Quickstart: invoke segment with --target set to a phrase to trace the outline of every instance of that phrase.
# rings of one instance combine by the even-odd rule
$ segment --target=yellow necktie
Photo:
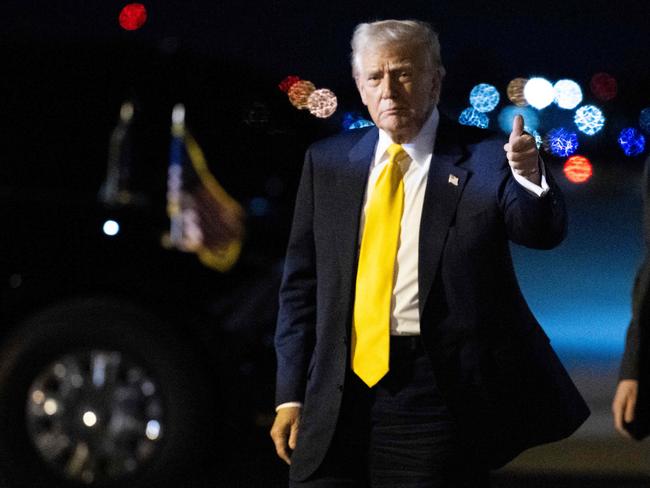
[[[395,264],[400,234],[400,226],[404,202],[404,190],[403,175],[398,163],[402,159],[408,156],[400,144],[392,144],[388,149],[389,161],[378,178],[367,205],[365,224],[362,236],[356,283],[352,333],[351,364],[353,371],[371,388],[389,371],[389,350],[391,299],[393,286]]]

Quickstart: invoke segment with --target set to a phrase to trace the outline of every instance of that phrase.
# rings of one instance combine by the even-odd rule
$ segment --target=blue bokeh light
[[[574,109],[577,105],[581,103],[583,99],[583,95],[581,87],[575,81],[567,79],[563,79],[556,82],[554,86],[555,94],[555,102],[560,108],[567,109]]]
[[[537,111],[529,107],[519,107],[514,105],[510,105],[502,109],[498,116],[498,122],[499,126],[505,133],[510,134],[512,130],[513,119],[516,115],[520,115],[523,117],[524,121],[525,130],[532,134],[539,128],[539,116]]]
[[[650,107],[649,107],[642,109],[640,113],[639,120],[640,127],[645,133],[650,134]]]
[[[625,128],[620,133],[618,139],[618,144],[626,155],[632,157],[641,154],[645,149],[645,138],[641,132],[634,128]]]
[[[536,109],[541,110],[550,105],[555,99],[555,91],[553,85],[546,79],[539,77],[535,77],[528,80],[524,87],[524,96],[527,102]]]
[[[574,154],[579,146],[578,138],[576,133],[568,130],[565,128],[561,127],[550,130],[547,136],[547,149],[554,155],[560,157],[566,157]]]
[[[472,107],[478,111],[485,113],[490,112],[495,109],[499,102],[500,98],[498,90],[492,85],[483,83],[474,86],[470,93],[469,100]]]
[[[543,142],[543,138],[542,137],[538,131],[527,126],[525,126],[523,131],[527,132],[532,135],[535,139],[536,145],[538,149],[540,148]]]
[[[342,126],[345,131],[357,129],[365,127],[373,126],[374,123],[364,118],[360,114],[353,112],[346,112],[343,116]]]
[[[602,129],[605,123],[605,117],[600,109],[593,105],[584,105],[577,110],[574,117],[574,121],[578,129],[582,132],[588,135],[594,135]]]
[[[488,127],[489,123],[489,119],[487,115],[479,111],[472,107],[468,107],[461,113],[458,120],[460,124],[471,126],[475,126],[484,129]]]

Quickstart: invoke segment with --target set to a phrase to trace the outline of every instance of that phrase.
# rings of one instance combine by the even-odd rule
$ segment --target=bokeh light
[[[294,75],[290,75],[286,77],[278,84],[279,89],[285,93],[288,93],[289,89],[296,83],[300,81],[300,77]]]
[[[543,138],[542,137],[537,130],[529,128],[528,126],[525,126],[523,131],[527,132],[532,135],[535,139],[536,145],[538,149],[542,146],[543,142]]]
[[[514,79],[510,81],[507,87],[507,95],[509,100],[515,105],[519,107],[523,107],[529,105],[524,96],[524,88],[529,79],[520,77]]]
[[[147,19],[147,12],[145,6],[140,3],[132,3],[123,7],[118,18],[119,23],[122,28],[128,31],[136,30],[142,27],[145,23]]]
[[[547,80],[540,77],[536,77],[528,80],[524,87],[524,96],[528,103],[535,108],[540,110],[545,108],[554,102],[555,96],[555,92],[552,84]]]
[[[565,128],[562,127],[553,129],[547,134],[544,147],[547,151],[558,157],[566,157],[574,154],[579,146],[578,137],[576,133],[568,130]]]
[[[641,130],[643,130],[646,134],[650,134],[650,107],[641,110],[639,118],[639,123]]]
[[[498,117],[498,123],[501,130],[510,135],[512,128],[513,120],[516,115],[521,115],[524,120],[524,125],[527,132],[532,133],[538,129],[539,125],[539,116],[537,111],[530,107],[519,107],[511,105],[501,110]]]
[[[617,82],[615,78],[607,73],[601,72],[595,74],[590,81],[590,88],[595,97],[602,101],[609,101],[616,97],[617,93]]]
[[[460,124],[482,128],[484,129],[488,127],[489,123],[488,115],[480,111],[479,111],[473,107],[468,107],[461,113],[458,120]]]
[[[337,110],[337,97],[331,90],[324,88],[313,91],[309,96],[307,102],[310,113],[319,118],[328,118]]]
[[[605,123],[605,117],[600,109],[593,105],[584,105],[577,110],[574,117],[574,122],[580,131],[588,135],[593,135],[601,130]]]
[[[645,138],[641,132],[634,128],[625,128],[620,133],[618,139],[618,144],[626,155],[632,157],[641,154],[645,149]]]
[[[120,230],[120,226],[119,225],[116,221],[112,220],[108,220],[103,223],[102,229],[105,235],[110,236],[114,236],[118,234]]]
[[[372,122],[364,118],[359,114],[354,112],[347,112],[343,115],[342,126],[343,130],[352,130],[375,125]]]
[[[583,101],[583,94],[581,88],[575,81],[567,79],[563,79],[556,82],[554,86],[555,94],[555,102],[560,108],[567,109],[573,109]]]
[[[299,109],[308,109],[309,107],[308,101],[309,97],[315,90],[315,86],[312,82],[305,80],[300,80],[292,85],[287,92],[289,99],[293,106]]]
[[[591,163],[588,158],[580,155],[575,155],[569,158],[568,158],[564,165],[563,170],[565,176],[571,183],[578,184],[584,183],[592,177],[593,173],[593,169]]]
[[[498,90],[492,85],[483,83],[474,86],[470,93],[469,100],[473,108],[480,112],[486,113],[495,109],[499,102],[500,98]]]

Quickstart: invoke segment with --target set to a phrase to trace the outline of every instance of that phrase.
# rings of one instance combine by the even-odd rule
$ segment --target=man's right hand
[[[612,411],[616,430],[624,436],[630,438],[632,437],[625,428],[624,423],[629,423],[633,421],[635,408],[638,394],[638,380],[630,379],[626,379],[619,382],[612,405]]]
[[[271,437],[275,445],[277,455],[288,464],[291,464],[291,452],[295,449],[300,419],[301,411],[301,407],[286,407],[278,410],[270,432]]]

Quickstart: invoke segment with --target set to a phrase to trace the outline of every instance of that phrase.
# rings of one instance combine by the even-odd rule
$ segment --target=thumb
[[[509,141],[510,143],[514,142],[514,139],[522,135],[524,126],[524,120],[522,116],[518,114],[513,118],[512,131],[510,135]]]

